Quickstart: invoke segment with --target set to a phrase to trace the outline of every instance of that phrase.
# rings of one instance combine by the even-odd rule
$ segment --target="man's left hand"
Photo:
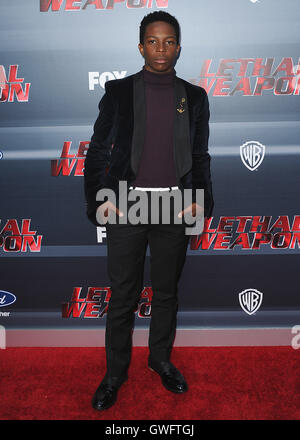
[[[186,214],[188,214],[192,215],[196,219],[204,215],[204,208],[196,203],[194,202],[178,214],[179,219],[180,218]]]

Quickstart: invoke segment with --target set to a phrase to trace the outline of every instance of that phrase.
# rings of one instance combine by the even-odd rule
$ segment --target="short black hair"
[[[177,44],[180,44],[181,33],[179,24],[176,18],[170,14],[164,11],[156,11],[151,13],[150,13],[143,18],[140,25],[140,44],[144,45],[144,41],[145,33],[147,25],[148,25],[154,22],[161,21],[165,22],[173,26],[175,31],[176,36]]]

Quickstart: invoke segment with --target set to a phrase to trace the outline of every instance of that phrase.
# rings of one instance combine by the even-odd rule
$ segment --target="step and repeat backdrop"
[[[0,326],[10,329],[105,327],[106,312],[111,292],[107,271],[106,227],[96,227],[87,219],[83,187],[84,163],[106,80],[126,77],[142,69],[143,59],[138,50],[140,22],[145,15],[159,9],[176,16],[181,26],[182,51],[175,67],[178,76],[205,89],[208,93],[211,114],[209,147],[215,207],[213,217],[206,220],[204,232],[192,238],[179,288],[179,306],[178,325],[183,328],[228,327],[285,327],[300,325],[299,257],[300,243],[300,114],[299,110],[300,72],[300,6],[298,0],[77,0],[1,0],[0,5],[0,183]],[[147,328],[151,314],[150,254],[148,249],[140,302],[136,311],[136,326]]]

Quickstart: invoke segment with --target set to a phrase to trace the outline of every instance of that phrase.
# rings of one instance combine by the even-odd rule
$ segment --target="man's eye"
[[[176,43],[172,40],[168,40],[166,43],[168,44],[166,45],[173,45]],[[156,40],[148,40],[148,44],[152,44],[151,45],[156,43]]]

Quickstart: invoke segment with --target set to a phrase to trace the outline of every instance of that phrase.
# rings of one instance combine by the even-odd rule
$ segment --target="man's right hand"
[[[123,212],[118,209],[112,202],[108,201],[106,201],[106,202],[100,205],[97,209],[96,214],[96,218],[99,224],[105,224],[108,222],[112,212],[115,212],[118,216],[122,217],[124,216]]]

